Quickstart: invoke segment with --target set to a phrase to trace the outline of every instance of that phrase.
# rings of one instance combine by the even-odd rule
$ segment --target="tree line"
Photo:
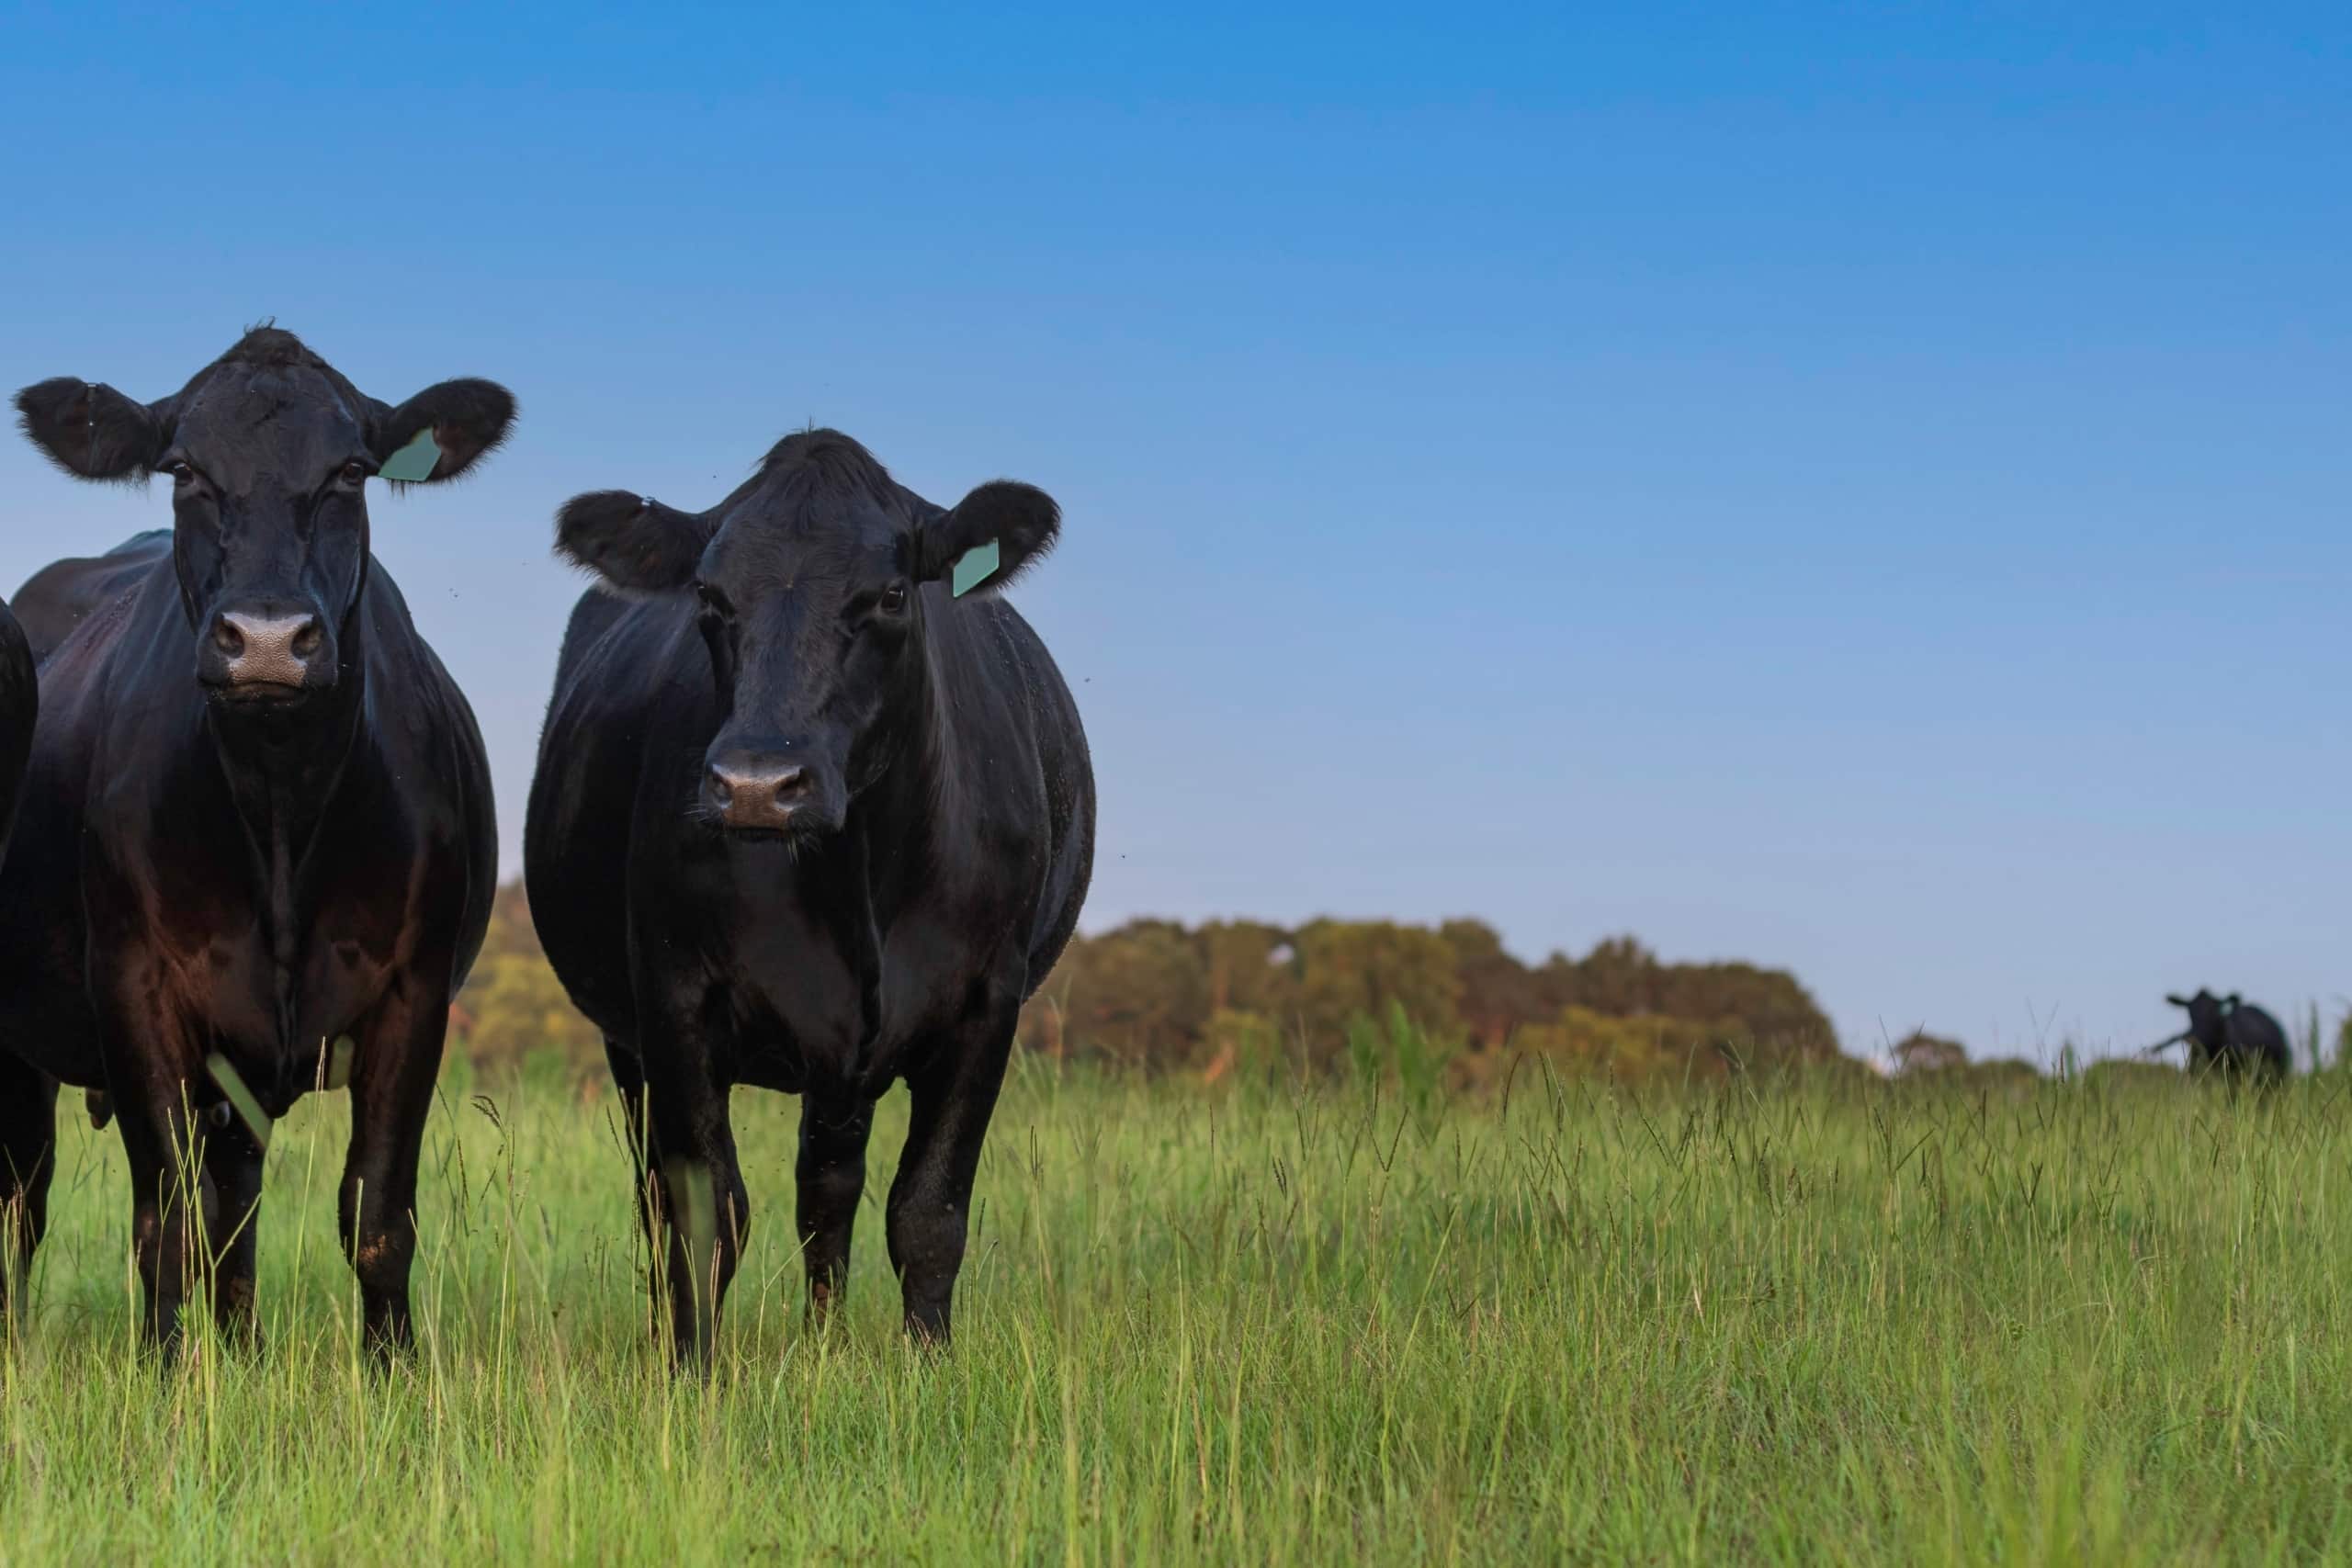
[[[1510,953],[1492,926],[1464,918],[1429,927],[1392,921],[1319,919],[1294,928],[1245,920],[1185,923],[1147,918],[1076,940],[1024,1011],[1020,1037],[1027,1048],[1063,1059],[1101,1061],[1160,1071],[1321,1070],[1388,1063],[1387,1071],[1475,1084],[1522,1056],[1543,1056],[1563,1068],[1640,1078],[1661,1073],[1718,1075],[1745,1066],[1779,1066],[1841,1060],[1833,1028],[1807,990],[1788,972],[1740,962],[1668,963],[1628,935],[1603,940],[1579,959],[1558,952],[1532,965]],[[518,1064],[535,1053],[555,1053],[583,1066],[602,1064],[601,1039],[570,1006],[539,949],[518,883],[500,889],[486,946],[452,1016],[455,1040],[479,1065]]]

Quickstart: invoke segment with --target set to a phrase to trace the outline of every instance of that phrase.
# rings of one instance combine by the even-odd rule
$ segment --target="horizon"
[[[1739,960],[1794,973],[1862,1057],[1922,1027],[1984,1057],[2131,1048],[2174,1031],[2166,991],[2239,991],[2288,1021],[2346,1008],[2343,703],[2351,309],[2340,276],[2352,215],[2331,154],[2352,136],[2352,31],[2317,6],[2251,21],[2106,5],[2056,20],[1793,8],[1690,28],[1674,16],[1192,12],[1182,24],[1046,9],[988,21],[899,9],[870,23],[665,25],[540,13],[190,20],[108,7],[24,18],[0,73],[1,162],[23,235],[0,259],[4,389],[71,374],[157,399],[267,316],[388,401],[459,374],[499,379],[523,409],[507,446],[456,485],[369,499],[375,546],[482,721],[510,877],[563,617],[586,581],[549,554],[556,505],[609,486],[707,506],[789,428],[833,424],[935,502],[1008,476],[1060,500],[1065,540],[1010,596],[1046,638],[1088,722],[1103,805],[1088,932],[1136,918],[1485,919],[1524,963],[1629,932],[1668,961]],[[0,446],[0,592],[60,554],[95,554],[170,518],[161,491],[71,482],[12,433]]]

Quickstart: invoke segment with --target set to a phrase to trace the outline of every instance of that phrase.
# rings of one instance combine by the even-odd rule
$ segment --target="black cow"
[[[558,551],[605,580],[575,607],[562,650],[526,828],[526,886],[545,948],[575,1003],[600,1027],[638,1145],[640,1213],[669,1282],[673,1346],[681,1360],[705,1360],[750,1217],[728,1116],[730,1086],[747,1083],[802,1095],[797,1221],[815,1318],[844,1281],[874,1102],[899,1078],[911,1089],[911,1125],[888,1204],[886,1234],[911,1336],[945,1341],[975,1171],[1022,1008],[1068,942],[1091,876],[1095,804],[1091,762],[1073,698],[1035,633],[996,592],[1053,546],[1059,525],[1056,502],[1031,486],[991,481],[945,510],[903,488],[855,441],[822,429],[786,437],[723,502],[694,515],[618,491],[576,496],[559,513]],[[994,554],[995,572],[959,598],[959,588]]]
[[[2244,1003],[2236,993],[2218,998],[2203,988],[2188,998],[2168,994],[2165,1001],[2188,1012],[2189,1028],[2149,1049],[2151,1055],[2185,1042],[2190,1045],[2192,1071],[2215,1070],[2233,1082],[2243,1077],[2257,1083],[2271,1083],[2286,1077],[2291,1070],[2291,1055],[2285,1032],[2273,1016],[2260,1007]]]
[[[348,1071],[354,1124],[339,1201],[341,1235],[360,1280],[367,1339],[379,1352],[407,1344],[417,1163],[449,1008],[485,934],[496,868],[492,789],[476,721],[370,549],[365,482],[381,468],[423,481],[452,478],[504,438],[514,400],[486,380],[444,381],[395,408],[367,397],[288,332],[253,330],[177,393],[149,405],[79,378],[45,381],[17,395],[24,433],[70,475],[100,481],[169,476],[175,525],[95,559],[59,561],[32,579],[16,603],[39,653],[41,713],[17,835],[0,876],[0,1172],[37,1240],[48,1182],[56,1080],[107,1091],[130,1164],[135,1247],[151,1337],[171,1345],[190,1277],[209,1271],[214,1313],[232,1334],[249,1336],[265,1129],[229,1113],[236,1084],[272,1119],[312,1085]],[[198,1172],[207,1246],[191,1247],[188,1171]]]

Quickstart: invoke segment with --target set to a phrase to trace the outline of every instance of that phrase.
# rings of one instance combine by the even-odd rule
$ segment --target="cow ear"
[[[143,479],[163,450],[168,422],[158,413],[164,405],[150,408],[106,384],[62,377],[22,389],[15,400],[23,434],[62,470],[76,477],[101,481]]]
[[[397,407],[382,411],[376,423],[370,446],[379,462],[386,463],[429,434],[432,450],[419,447],[413,468],[403,466],[387,477],[431,483],[456,477],[505,441],[517,410],[514,396],[501,385],[483,379],[469,378],[441,382],[420,392]],[[422,467],[429,456],[430,468]]]
[[[2187,999],[2174,994],[2167,994],[2165,999],[2170,1005],[2179,1008],[2187,1008],[2190,1005]]]
[[[913,575],[919,581],[950,580],[959,592],[993,592],[1002,588],[1050,551],[1058,539],[1059,507],[1048,494],[1030,485],[999,479],[978,486],[953,509],[928,519],[918,530]]]
[[[708,514],[686,513],[631,491],[607,491],[576,495],[558,511],[556,547],[558,555],[597,575],[611,588],[628,593],[659,593],[683,588],[692,581],[700,558],[714,531]]]

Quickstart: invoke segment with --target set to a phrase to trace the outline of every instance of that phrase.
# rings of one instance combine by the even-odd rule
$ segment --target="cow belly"
[[[222,1054],[275,1113],[310,1087],[322,1052],[335,1037],[352,1032],[380,1000],[390,981],[390,970],[346,942],[322,942],[291,973],[262,954],[258,942],[222,942],[195,957],[164,964],[161,1005],[167,1015],[180,1019],[186,1046],[192,1056]]]

